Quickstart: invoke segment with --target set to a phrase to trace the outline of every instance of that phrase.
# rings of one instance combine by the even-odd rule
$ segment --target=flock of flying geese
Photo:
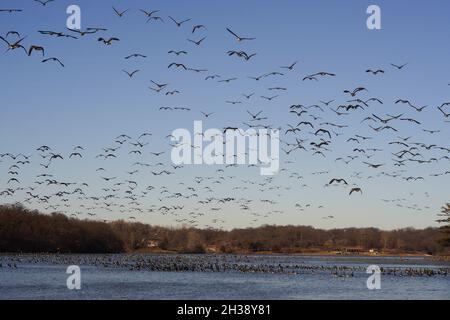
[[[294,154],[315,159],[333,159],[334,163],[349,166],[365,165],[370,173],[356,171],[349,177],[332,176],[332,170],[312,172],[310,176],[319,176],[325,188],[344,188],[348,196],[362,196],[364,181],[382,177],[417,182],[450,174],[449,170],[431,172],[426,176],[409,174],[416,168],[438,163],[447,168],[450,158],[450,146],[426,142],[414,136],[402,137],[402,128],[407,124],[432,140],[443,133],[438,129],[425,128],[422,124],[421,114],[427,113],[442,123],[450,123],[450,102],[445,101],[435,106],[421,104],[404,97],[391,101],[372,95],[370,90],[364,86],[342,90],[340,97],[329,100],[319,98],[315,104],[297,103],[282,107],[290,122],[281,128],[280,140],[283,160],[278,176],[241,179],[233,171],[238,165],[228,165],[218,169],[211,176],[197,176],[191,181],[182,178],[175,187],[142,183],[137,177],[147,174],[165,179],[189,167],[172,165],[164,156],[169,154],[174,144],[169,141],[167,150],[149,150],[152,133],[147,131],[136,137],[120,134],[94,158],[105,162],[93,172],[102,184],[101,191],[93,188],[86,182],[63,181],[51,171],[55,163],[79,161],[86,158],[86,146],[75,146],[69,153],[64,154],[47,145],[38,146],[33,154],[0,153],[0,169],[6,170],[1,179],[0,200],[5,203],[14,199],[30,206],[38,206],[48,211],[59,211],[75,217],[98,217],[98,212],[121,213],[125,219],[141,219],[145,213],[171,215],[178,224],[218,228],[226,222],[226,212],[232,204],[234,209],[252,214],[252,223],[261,223],[262,219],[285,212],[276,208],[283,194],[294,188],[276,182],[279,176],[284,176],[302,188],[308,188],[305,175],[292,168]],[[53,62],[65,68],[61,58],[49,56],[43,46],[36,44],[24,45],[30,38],[14,30],[9,30],[0,36],[7,53],[24,52],[27,56],[40,55],[43,63]],[[63,31],[37,30],[40,35],[75,40],[93,35],[100,44],[111,46],[122,40],[114,36],[105,36],[109,28],[90,27],[83,30],[68,29]],[[209,31],[205,25],[192,22],[191,18],[179,20],[171,16],[162,16],[160,10],[139,10],[149,23],[171,23],[177,28],[186,28],[192,36]],[[244,63],[252,63],[257,57],[257,53],[245,51],[245,44],[257,41],[255,37],[245,36],[226,26],[222,31],[238,45],[238,49],[223,51],[231,58],[239,58]],[[237,81],[239,77],[223,77],[204,68],[194,68],[179,60],[167,65],[168,73],[177,70],[203,74],[202,80],[226,84]],[[240,123],[247,128],[272,128],[265,108],[255,111],[245,108],[244,113],[249,116]],[[300,62],[296,61],[277,67],[276,70],[245,78],[260,82],[270,78],[280,81],[289,73],[295,73]],[[371,68],[364,70],[368,77],[382,77],[391,72],[401,72],[410,67],[408,63],[399,64],[391,63],[389,69]],[[289,89],[281,84],[272,86],[258,96],[262,101],[276,105],[277,98]],[[182,94],[182,90],[169,89],[169,84],[152,79],[149,88],[153,93],[170,96]],[[197,110],[191,107],[159,106],[156,112],[196,112],[206,119],[214,116],[216,112]],[[129,157],[136,161],[123,173],[111,172],[107,163],[121,157]],[[320,71],[298,77],[298,82],[319,82],[339,75],[332,72]],[[238,93],[239,98],[223,100],[227,105],[245,105],[258,98],[257,92]],[[30,184],[21,179],[23,170],[33,165],[42,170]],[[424,210],[418,205],[408,206],[404,198],[381,199],[412,210]],[[352,127],[356,120],[370,131],[370,135],[356,134]],[[208,38],[204,35],[186,40],[196,47],[201,47]],[[191,54],[188,50],[172,50],[166,54],[177,59]],[[380,114],[376,108],[391,103],[396,114]],[[123,19],[131,10],[112,7],[111,14]],[[133,52],[123,58],[129,60],[147,59],[147,53]],[[312,208],[312,204],[294,203],[291,210],[295,212]],[[0,7],[0,14],[20,14],[22,9]],[[256,190],[259,197],[251,200],[240,195],[247,190]],[[139,75],[140,69],[121,70],[131,80]],[[227,182],[234,186],[226,196],[217,187]],[[55,0],[32,0],[43,6],[50,6]],[[212,216],[211,223],[199,222],[205,214]],[[256,211],[252,205],[264,204],[265,211]],[[344,152],[343,144],[351,149],[349,154],[333,156]],[[183,202],[190,200],[196,203],[191,209]],[[235,126],[225,126],[223,131],[239,129]],[[335,215],[325,215],[322,219],[334,219]],[[375,142],[381,136],[385,146]],[[383,158],[383,162],[375,162],[372,158]],[[152,204],[148,206],[143,200],[149,198]],[[322,204],[316,208],[326,210]]]

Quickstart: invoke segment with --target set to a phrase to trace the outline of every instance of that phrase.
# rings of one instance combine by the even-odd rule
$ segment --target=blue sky
[[[67,156],[77,144],[86,147],[84,160],[65,160],[52,166],[51,172],[64,181],[89,181],[89,194],[99,194],[104,183],[95,171],[98,166],[108,166],[109,175],[127,179],[126,171],[137,161],[156,163],[160,161],[148,153],[166,151],[162,158],[169,166],[170,147],[165,137],[178,127],[192,129],[194,120],[203,120],[203,127],[241,126],[249,118],[246,112],[263,110],[271,125],[284,127],[299,121],[289,113],[289,105],[300,103],[308,106],[336,98],[335,107],[349,99],[342,90],[363,86],[370,90],[363,97],[379,97],[385,102],[382,106],[372,105],[369,113],[356,111],[344,119],[327,112],[326,120],[348,125],[343,136],[334,139],[331,154],[324,159],[303,151],[287,156],[282,153],[282,168],[289,170],[274,177],[272,184],[280,189],[262,191],[252,185],[246,190],[235,191],[234,187],[245,187],[244,179],[263,181],[258,169],[245,167],[227,170],[225,176],[235,176],[215,188],[214,197],[234,196],[253,199],[252,209],[244,211],[234,204],[222,205],[221,213],[213,213],[192,198],[184,200],[187,210],[181,217],[193,211],[206,213],[198,218],[200,226],[210,225],[213,218],[224,219],[224,228],[252,226],[267,223],[313,225],[319,227],[375,226],[389,229],[407,226],[421,227],[433,225],[440,206],[449,200],[447,176],[429,178],[429,174],[449,170],[449,163],[443,161],[428,165],[409,164],[401,168],[392,167],[391,152],[401,150],[387,144],[399,137],[413,136],[413,141],[448,146],[450,128],[435,107],[450,99],[449,29],[449,2],[367,1],[75,1],[56,0],[45,7],[34,1],[2,1],[0,8],[22,8],[24,12],[16,14],[0,13],[0,31],[3,36],[12,29],[28,36],[23,42],[27,47],[33,44],[45,46],[47,57],[59,57],[66,67],[41,62],[42,58],[36,53],[29,57],[17,51],[0,54],[0,85],[2,96],[0,112],[1,152],[33,154],[32,164],[21,171],[21,180],[31,185],[36,174],[41,173],[36,148],[44,143]],[[103,147],[114,146],[114,138],[123,133],[135,138],[147,131],[153,133],[143,157],[130,157],[125,150],[119,159],[106,163],[95,158]],[[174,192],[183,188],[180,182],[191,185],[195,176],[215,176],[219,167],[187,166],[170,177],[155,177],[142,169],[138,177],[140,185],[168,186]],[[108,31],[74,40],[40,35],[37,30],[66,31],[66,9],[69,4],[79,4],[82,16],[82,27],[105,27]],[[381,170],[369,169],[359,160],[347,165],[333,160],[351,153],[355,146],[345,141],[354,134],[369,135],[374,138],[366,147],[381,147],[383,151],[367,161],[389,164]],[[362,120],[367,114],[404,114],[421,120],[421,127],[396,122],[400,134],[386,132],[376,135]],[[348,190],[340,187],[323,188],[331,177],[344,177],[363,188],[363,195],[348,197]],[[380,5],[382,12],[382,30],[371,31],[366,28],[366,8],[371,4]],[[155,224],[173,225],[178,217],[153,213],[141,215],[138,220]],[[269,77],[257,83],[248,77],[275,71],[298,60],[297,68],[281,77]],[[426,181],[413,183],[376,174],[406,169],[405,176],[426,176]],[[169,90],[180,90],[180,95],[166,96],[149,90],[150,80],[169,84]],[[208,69],[207,73],[199,74],[166,68],[172,62],[182,62],[191,67]],[[430,107],[421,113],[392,102],[400,97]],[[302,81],[303,76],[319,71],[333,72],[338,76],[314,82]],[[236,49],[259,53],[248,62],[226,55],[227,51]],[[7,188],[9,160],[3,158],[0,167],[0,190]],[[139,9],[158,10],[165,23],[153,21],[148,24]],[[280,85],[289,89],[270,103],[259,95],[273,95],[267,88]],[[143,207],[160,206],[173,200],[160,201],[156,193],[142,200]],[[222,74],[222,79],[237,77],[236,81],[226,84],[203,80],[206,74]],[[244,36],[257,37],[254,41],[238,43],[225,31],[227,27]],[[108,48],[95,40],[100,36],[117,36],[122,40]],[[162,106],[190,107],[190,112],[166,112],[157,110]],[[368,67],[387,70],[383,76],[370,76],[364,72]],[[193,18],[179,29],[169,20],[168,15],[180,20]],[[112,219],[130,216],[98,211],[101,218]],[[149,56],[143,60],[123,58],[136,51]],[[1,203],[24,200],[23,192],[11,198],[0,199]],[[131,81],[121,70],[141,69]],[[178,57],[168,54],[168,50],[186,50],[190,54]],[[394,70],[389,63],[410,63],[402,71]],[[122,18],[115,16],[111,5],[121,10],[130,9]],[[81,210],[78,206],[82,201],[72,198],[70,212]],[[204,24],[208,29],[190,33],[193,24]],[[277,204],[269,209],[260,199],[276,199]],[[207,37],[199,48],[186,39],[197,39]],[[402,207],[380,200],[400,198]],[[295,207],[296,203],[312,206],[300,213]],[[441,129],[440,133],[432,136],[421,129]],[[255,97],[246,102],[241,94],[255,92]],[[243,100],[241,105],[226,105],[225,100]],[[288,178],[294,172],[304,176],[303,180]],[[363,179],[351,178],[354,172],[362,172]],[[215,113],[205,120],[200,111]],[[324,175],[311,175],[317,171],[331,171]],[[327,215],[333,215],[336,219],[324,220]],[[255,222],[252,213],[261,214]],[[265,214],[268,209],[281,212]],[[283,164],[286,159],[296,163]]]

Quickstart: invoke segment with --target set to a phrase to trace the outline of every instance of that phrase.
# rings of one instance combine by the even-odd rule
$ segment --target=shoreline
[[[289,252],[226,252],[228,253],[220,252],[207,252],[203,253],[156,250],[138,250],[136,251],[109,253],[78,253],[44,252],[0,252],[0,256],[7,256],[9,255],[14,256],[45,255],[52,255],[56,256],[61,255],[140,255],[150,254],[157,255],[166,255],[170,256],[177,255],[187,255],[206,256],[210,255],[223,256],[290,256],[309,257],[313,256],[322,257],[365,257],[363,258],[372,257],[374,258],[379,257],[398,257],[402,258],[415,257],[420,257],[443,261],[450,261],[450,256],[444,255],[433,255],[422,253],[400,253],[384,252],[375,254],[366,252],[356,253],[350,253],[344,254],[332,251],[310,252],[295,253]]]

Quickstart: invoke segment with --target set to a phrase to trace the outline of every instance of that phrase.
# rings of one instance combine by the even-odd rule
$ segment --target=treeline
[[[120,221],[108,223],[74,219],[58,213],[47,215],[34,211],[30,211],[20,206],[0,206],[0,252],[49,252],[72,253],[113,253],[156,250],[192,253],[214,252],[229,253],[267,252],[282,253],[305,253],[317,251],[345,251],[354,252],[373,249],[380,251],[395,253],[424,253],[431,254],[442,253],[445,249],[439,239],[443,238],[438,228],[430,228],[419,230],[408,228],[390,231],[385,231],[374,228],[354,228],[323,230],[307,226],[264,226],[257,228],[235,229],[231,231],[207,230],[188,228],[171,228],[152,226],[140,223],[131,223]]]
[[[56,252],[67,253],[71,252],[76,253],[107,253],[122,252],[124,247],[123,241],[114,233],[110,225],[102,222],[86,221],[69,218],[62,214],[54,213],[50,215],[42,214],[36,211],[30,211],[18,205],[16,206],[0,206],[0,252]]]

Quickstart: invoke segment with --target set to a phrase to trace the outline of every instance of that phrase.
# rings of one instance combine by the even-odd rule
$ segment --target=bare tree
[[[440,227],[440,229],[444,235],[443,239],[439,240],[441,244],[446,247],[450,247],[450,203],[447,203],[446,205],[442,207],[442,209],[441,214],[437,215],[443,218],[441,218],[436,221],[444,225]]]

